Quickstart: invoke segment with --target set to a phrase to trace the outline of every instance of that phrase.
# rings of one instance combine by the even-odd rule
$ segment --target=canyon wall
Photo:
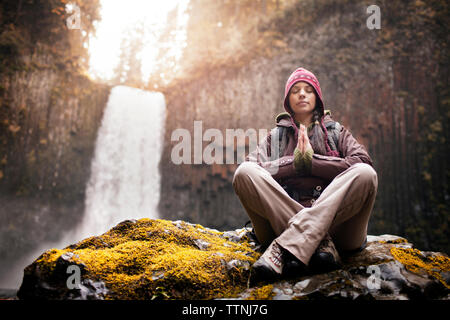
[[[109,88],[102,85],[97,85],[80,75],[69,75],[49,67],[43,67],[33,70],[16,72],[9,76],[3,76],[0,83],[3,88],[0,139],[1,147],[0,216],[1,253],[2,259],[31,248],[38,242],[56,241],[65,231],[69,230],[81,220],[84,210],[84,198],[85,190],[90,174],[90,165],[94,150],[97,130],[101,122],[104,107],[108,98]]]
[[[96,137],[110,90],[109,86],[95,83],[88,78],[83,71],[86,55],[83,45],[85,38],[80,30],[71,30],[66,27],[63,13],[63,2],[28,2],[4,1],[0,7],[0,213],[0,288],[9,276],[9,270],[17,260],[32,252],[38,245],[55,242],[82,219],[84,208],[84,193],[90,174],[90,165],[94,150]],[[94,18],[95,2],[91,2],[92,8],[82,8]],[[83,20],[84,25],[89,29],[92,21]]]

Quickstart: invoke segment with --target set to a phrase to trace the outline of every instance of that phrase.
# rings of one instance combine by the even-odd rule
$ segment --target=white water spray
[[[158,218],[157,207],[160,195],[160,175],[158,167],[163,147],[163,135],[165,119],[165,105],[164,96],[160,93],[143,91],[138,89],[122,86],[117,86],[112,89],[97,137],[95,152],[91,167],[91,176],[86,190],[85,215],[80,227],[76,233],[80,240],[88,236],[97,235],[106,231],[121,221],[128,219],[138,219],[143,217]]]

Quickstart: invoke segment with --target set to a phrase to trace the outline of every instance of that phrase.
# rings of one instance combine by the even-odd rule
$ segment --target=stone
[[[287,300],[306,299],[376,300],[442,299],[447,299],[450,291],[450,284],[447,277],[450,267],[450,259],[446,254],[437,252],[429,253],[413,249],[413,245],[403,238],[393,235],[369,236],[367,238],[367,245],[362,251],[350,256],[344,257],[342,269],[322,274],[315,274],[313,269],[306,274],[293,279],[288,279],[274,283],[272,291],[265,292],[266,296],[257,297],[263,299],[270,297]],[[251,296],[258,287],[248,289],[239,296],[245,298]]]
[[[143,299],[205,299],[233,297],[245,290],[250,267],[258,257],[248,240],[241,236],[241,241],[229,241],[221,232],[183,221],[174,222],[165,220],[141,219],[139,220],[128,220],[120,223],[102,235],[85,239],[62,250],[52,249],[45,252],[35,261],[24,270],[24,278],[18,293],[19,299]],[[68,266],[77,266],[80,270],[80,280],[77,288],[68,288]]]
[[[450,291],[449,277],[450,271],[450,259],[446,254],[438,252],[423,252],[416,249],[404,238],[393,235],[368,236],[366,248],[357,253],[342,257],[342,268],[328,273],[318,273],[312,270],[291,278],[284,278],[273,283],[265,282],[249,287],[250,266],[262,255],[251,235],[251,229],[246,228],[223,232],[182,221],[141,219],[121,223],[102,235],[85,239],[62,250],[52,249],[45,252],[29,266],[25,268],[23,282],[18,293],[18,299],[72,299],[76,300],[103,299],[240,299],[313,300],[317,299],[368,300],[449,299]],[[79,267],[81,279],[77,288],[69,290],[67,283],[69,266]]]
[[[235,259],[230,261],[226,264],[227,270],[230,270],[234,268],[241,268],[244,270],[249,270],[251,266],[250,265],[248,261],[244,261]]]
[[[210,244],[206,241],[200,239],[197,239],[193,240],[194,243],[197,248],[201,250],[206,250],[209,246]]]

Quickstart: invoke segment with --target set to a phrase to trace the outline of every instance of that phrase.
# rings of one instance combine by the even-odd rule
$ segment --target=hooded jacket
[[[247,156],[246,160],[256,162],[262,167],[269,171],[274,179],[286,190],[291,197],[306,207],[310,207],[335,177],[356,163],[365,163],[373,166],[372,161],[364,146],[359,143],[346,128],[333,120],[330,112],[325,113],[319,83],[313,74],[304,69],[300,68],[293,73],[286,84],[284,108],[287,112],[279,114],[276,118],[276,126],[257,147],[254,151]],[[296,149],[298,137],[298,128],[288,104],[286,103],[290,88],[298,81],[305,81],[311,84],[315,88],[323,115],[323,125],[327,128],[328,138],[331,134],[331,130],[338,128],[336,150],[332,154],[337,152],[339,156],[330,155],[312,154],[310,169],[302,172],[298,171],[294,165],[294,153]],[[278,147],[278,143],[272,144],[272,139],[278,139],[278,127],[284,127],[283,134],[279,142],[283,147],[282,154],[278,154],[277,150],[271,150],[274,145]],[[305,72],[311,79],[298,76],[300,69],[300,74]],[[312,131],[308,130],[310,140]]]

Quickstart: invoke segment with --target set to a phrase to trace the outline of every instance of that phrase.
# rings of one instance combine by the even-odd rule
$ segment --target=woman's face
[[[316,105],[316,97],[314,88],[306,82],[300,81],[295,84],[291,89],[289,95],[289,103],[292,110],[295,114],[297,116],[303,117],[311,115]]]

